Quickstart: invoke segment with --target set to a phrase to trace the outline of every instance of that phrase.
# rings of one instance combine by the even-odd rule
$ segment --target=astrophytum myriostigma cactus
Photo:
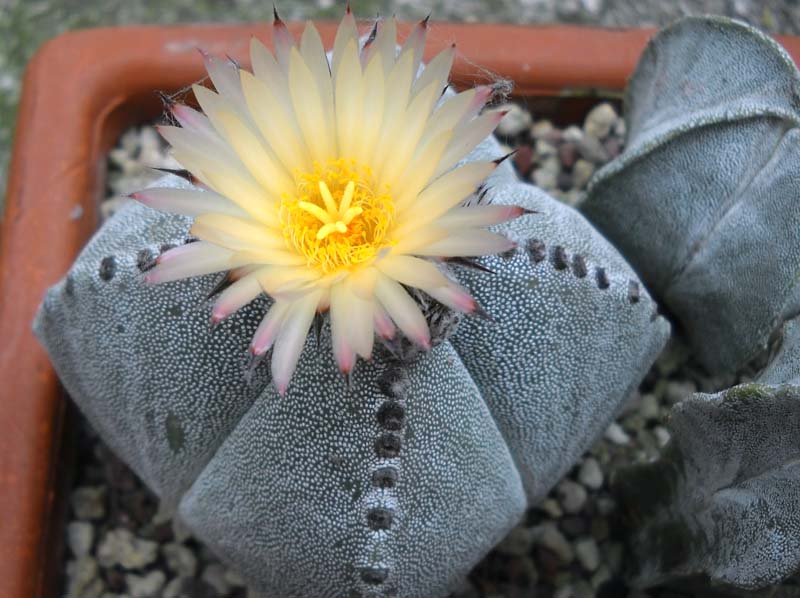
[[[621,250],[654,293],[676,317],[699,359],[712,372],[733,371],[763,350],[782,321],[800,312],[800,206],[796,184],[800,175],[800,75],[789,55],[770,38],[745,24],[715,17],[685,19],[657,34],[645,51],[626,92],[627,145],[622,155],[596,173],[581,211]]]
[[[629,265],[577,212],[516,179],[508,161],[499,163],[483,185],[476,214],[525,214],[475,238],[515,247],[496,259],[433,261],[458,293],[468,290],[479,302],[466,304],[472,315],[458,316],[446,306],[456,296],[433,286],[443,304],[416,290],[409,296],[430,329],[431,350],[397,335],[376,343],[370,359],[344,369],[341,346],[337,352],[334,308],[320,307],[314,333],[305,338],[310,321],[291,333],[303,339],[290,385],[283,365],[257,364],[247,376],[247,360],[265,312],[287,298],[279,288],[274,299],[265,292],[211,329],[205,300],[221,279],[211,273],[155,285],[145,283],[157,256],[178,255],[200,218],[161,213],[139,204],[124,206],[92,239],[63,281],[49,290],[34,325],[68,391],[101,435],[198,537],[239,570],[252,587],[271,596],[443,596],[518,521],[527,506],[541,498],[610,421],[632,388],[636,386],[666,341],[670,328]],[[316,240],[358,224],[359,214],[333,204],[339,193],[323,193],[319,203],[301,208],[319,219]],[[221,203],[218,196],[172,177],[159,197],[192,197],[198,206]],[[467,164],[490,164],[502,154],[498,144],[489,137],[467,157]],[[482,221],[460,205],[450,216],[460,223]],[[354,195],[344,183],[342,203]]]
[[[784,326],[782,345],[771,363],[753,383],[743,384],[716,394],[697,394],[676,405],[669,419],[673,439],[658,462],[632,468],[621,476],[616,486],[630,522],[630,538],[635,567],[631,574],[637,586],[649,586],[676,577],[706,574],[713,580],[745,588],[760,587],[780,581],[800,568],[800,319],[791,320]]]

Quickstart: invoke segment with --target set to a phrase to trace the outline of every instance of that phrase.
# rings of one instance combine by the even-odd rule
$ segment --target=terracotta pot
[[[103,188],[105,155],[123,129],[157,116],[162,107],[153,90],[173,92],[204,76],[198,46],[220,55],[226,54],[246,64],[250,36],[270,38],[267,24],[247,26],[201,26],[104,29],[64,34],[43,46],[29,65],[25,79],[14,147],[0,249],[0,462],[0,598],[35,598],[54,595],[59,575],[59,548],[63,534],[62,461],[70,445],[64,434],[68,405],[47,357],[31,333],[31,320],[46,287],[58,281],[98,224],[98,204]],[[437,24],[432,30],[427,51],[428,58],[455,40],[460,56],[454,67],[454,83],[465,85],[497,75],[515,80],[515,94],[527,96],[554,96],[589,90],[621,91],[652,30],[607,30],[573,27],[535,27]],[[800,39],[780,38],[796,60],[800,54]],[[322,37],[331,44],[336,24],[322,24]],[[289,27],[298,34],[301,24]]]

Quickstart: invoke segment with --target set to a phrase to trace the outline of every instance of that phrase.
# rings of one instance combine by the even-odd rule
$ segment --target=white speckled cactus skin
[[[189,221],[131,204],[114,216],[87,246],[66,278],[49,291],[34,325],[68,391],[103,437],[169,505],[173,505],[194,533],[240,570],[253,588],[270,596],[379,596],[428,597],[443,595],[519,520],[528,504],[541,498],[602,430],[660,352],[670,328],[628,265],[578,213],[531,187],[517,182],[509,164],[503,164],[489,181],[492,201],[520,204],[543,212],[522,218],[505,230],[522,245],[513,255],[485,260],[496,275],[461,268],[458,274],[496,320],[464,319],[452,338],[413,360],[399,361],[383,351],[356,368],[350,392],[336,368],[325,333],[319,348],[310,334],[288,395],[281,400],[260,367],[250,386],[243,379],[247,343],[267,300],[260,300],[211,332],[203,303],[214,277],[154,286],[143,286],[136,254],[166,242],[184,242]],[[501,154],[496,142],[487,139],[473,157]]]
[[[634,578],[637,586],[650,586],[671,578],[707,573],[712,580],[746,588],[762,587],[782,580],[800,568],[800,383],[800,318],[785,324],[782,348],[754,383],[743,384],[717,394],[697,394],[675,406],[670,418],[673,439],[658,462],[633,468],[621,477],[618,488],[622,503],[632,518],[631,533],[632,552],[638,560]]]
[[[626,93],[627,146],[623,154],[598,172],[590,184],[590,193],[581,210],[630,260],[643,279],[680,322],[697,356],[711,372],[732,372],[761,352],[780,323],[800,311],[800,212],[796,185],[800,174],[800,76],[790,57],[772,39],[746,25],[721,18],[690,18],[665,29],[653,39],[641,59]]]

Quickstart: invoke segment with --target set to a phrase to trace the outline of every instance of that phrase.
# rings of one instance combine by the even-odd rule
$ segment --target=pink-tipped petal
[[[251,274],[237,280],[221,293],[213,305],[211,318],[213,324],[217,324],[255,299],[262,291],[256,275]]]
[[[441,303],[457,311],[468,313],[475,311],[477,304],[473,297],[461,286],[453,283],[447,286],[423,290]]]
[[[375,288],[375,294],[382,306],[397,325],[409,339],[426,349],[430,347],[430,332],[426,321],[417,304],[400,284],[384,275],[380,275],[377,280]]]
[[[233,254],[233,252],[213,244],[202,241],[181,245],[168,250],[159,255],[156,260],[157,264],[163,264],[169,262],[186,261],[184,262],[199,261],[224,257],[229,259]]]
[[[283,322],[279,333],[275,341],[271,366],[274,383],[280,395],[284,396],[291,378],[303,349],[307,335],[317,309],[318,302],[321,297],[321,291],[314,291],[293,303]]]
[[[380,336],[386,340],[390,340],[394,338],[396,333],[396,328],[388,314],[381,306],[374,302],[373,307],[375,329]]]
[[[131,194],[131,198],[151,208],[161,211],[195,217],[209,212],[226,214],[243,218],[247,218],[247,213],[224,197],[212,191],[201,191],[190,189],[160,188],[150,188]]]
[[[516,243],[501,235],[482,229],[466,229],[424,247],[415,250],[415,254],[423,256],[452,257],[474,257],[502,253],[516,247]]]
[[[274,18],[272,30],[273,38],[273,45],[275,52],[276,58],[283,71],[288,74],[289,68],[289,58],[291,51],[295,44],[295,40],[283,21],[280,18],[276,10],[274,10]]]
[[[410,48],[414,50],[414,63],[413,72],[416,74],[420,66],[425,45],[430,15],[415,25],[402,47],[401,53]]]
[[[493,97],[494,89],[490,86],[480,86],[475,89],[475,94],[467,109],[459,123],[459,125],[470,121],[479,114],[486,104]]]
[[[495,205],[478,205],[466,207],[457,207],[452,209],[435,221],[436,225],[449,228],[480,227],[492,226],[535,212],[518,206],[493,204]]]
[[[281,329],[285,317],[292,303],[284,302],[276,302],[270,309],[264,317],[258,327],[251,341],[250,350],[254,355],[263,355],[272,347]]]
[[[153,268],[147,272],[144,278],[145,282],[154,284],[161,283],[228,270],[231,266],[231,253],[221,249],[219,254],[200,257],[189,254],[177,256],[165,262],[159,263]],[[196,245],[196,242],[189,245]]]

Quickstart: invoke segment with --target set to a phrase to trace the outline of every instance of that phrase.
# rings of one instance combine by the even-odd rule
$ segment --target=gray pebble
[[[226,594],[232,589],[225,577],[226,571],[225,567],[218,563],[212,563],[205,568],[200,578],[217,591],[221,596]]]
[[[670,433],[665,427],[661,426],[657,426],[653,429],[653,433],[655,437],[659,447],[662,448],[667,445],[671,437]]]
[[[547,120],[540,120],[533,124],[530,131],[530,135],[536,140],[543,139],[549,139],[555,129],[551,121]]]
[[[590,582],[592,586],[595,590],[599,588],[602,584],[608,581],[612,578],[612,574],[610,570],[607,565],[603,564],[597,570],[591,578]]]
[[[536,544],[548,549],[556,555],[563,564],[570,564],[574,559],[574,555],[573,548],[554,522],[546,522],[534,528]]]
[[[179,576],[186,577],[193,577],[197,571],[197,558],[191,550],[182,544],[176,543],[168,543],[162,547],[162,552],[166,561],[167,567],[173,572]]]
[[[516,526],[496,548],[496,550],[503,554],[520,557],[529,554],[534,542],[534,533],[531,529],[521,526]]]
[[[542,503],[537,506],[543,511],[552,519],[559,519],[564,514],[560,506],[556,500],[552,498],[546,498]]]
[[[130,570],[143,568],[155,561],[158,555],[158,543],[136,537],[128,529],[118,528],[107,532],[98,546],[97,554],[98,560],[103,567],[108,568],[117,565]]]
[[[106,486],[83,486],[75,489],[72,493],[70,499],[73,512],[76,518],[81,520],[102,519],[105,515],[105,508]]]
[[[604,0],[581,0],[581,5],[585,12],[592,16],[596,16],[600,14],[604,7]]]
[[[174,578],[167,583],[162,592],[162,598],[183,598],[182,594],[185,578],[179,577]]]
[[[616,111],[610,103],[603,103],[594,107],[586,116],[583,127],[586,134],[599,140],[605,139],[610,133],[613,126],[616,122],[618,118]]]
[[[580,142],[584,138],[584,134],[583,130],[579,127],[575,125],[571,125],[563,131],[563,140],[566,142],[572,142],[576,143]]]
[[[520,134],[530,128],[532,122],[532,118],[530,112],[516,104],[509,104],[501,108],[509,111],[506,115],[500,122],[497,128],[497,132],[503,136],[512,137]]]
[[[583,158],[595,164],[603,164],[609,161],[610,157],[608,152],[601,142],[596,137],[589,135],[584,135],[577,143],[578,152]]]
[[[578,189],[581,189],[585,188],[595,171],[595,166],[589,161],[583,158],[579,158],[575,163],[573,167],[573,186]]]
[[[578,473],[578,480],[586,487],[593,490],[596,490],[602,487],[604,479],[604,474],[597,460],[592,457],[588,457],[582,463]]]
[[[596,542],[592,537],[588,537],[575,541],[574,548],[575,555],[580,563],[587,571],[592,572],[598,568],[600,563],[600,553]]]
[[[626,135],[627,130],[626,129],[626,124],[624,118],[619,117],[615,122],[613,128],[613,135],[621,139],[624,139]]]
[[[630,444],[631,439],[630,437],[617,422],[612,422],[606,430],[604,434],[604,437],[613,443],[621,446]]]
[[[588,496],[585,488],[581,485],[569,479],[564,479],[558,484],[556,492],[559,498],[559,502],[565,513],[574,514],[580,512],[586,502]]]
[[[101,595],[105,588],[101,578],[99,578],[99,571],[97,562],[92,557],[83,557],[76,560],[69,561],[66,568],[67,576],[67,585],[66,594],[67,598],[96,598]]]
[[[656,420],[660,418],[660,408],[658,400],[656,396],[650,393],[648,393],[643,395],[639,408],[639,413],[645,420]]]
[[[166,581],[166,576],[162,571],[156,570],[144,575],[130,574],[125,575],[126,584],[131,598],[151,598],[158,596]]]
[[[73,521],[68,524],[67,529],[67,542],[72,554],[78,557],[88,556],[91,551],[94,539],[94,528],[90,523],[78,521]]]
[[[555,145],[544,139],[538,139],[535,144],[535,154],[541,158],[545,158],[557,155],[558,151]],[[560,171],[560,163],[558,168]]]
[[[664,395],[666,401],[671,404],[675,404],[689,397],[697,391],[696,385],[691,380],[682,380],[680,381],[669,381],[666,385]]]

